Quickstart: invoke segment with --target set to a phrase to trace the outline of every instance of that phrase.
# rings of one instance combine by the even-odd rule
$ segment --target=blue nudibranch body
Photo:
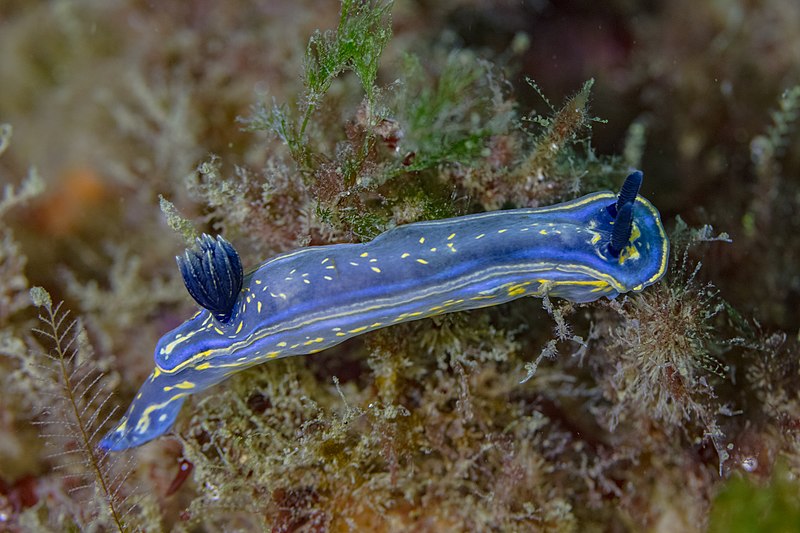
[[[319,352],[364,332],[445,313],[496,305],[525,296],[552,296],[583,303],[632,291],[637,292],[661,278],[666,270],[669,244],[656,207],[637,194],[643,175],[637,171],[629,175],[619,194],[599,192],[553,206],[499,211],[399,226],[382,234],[370,242],[301,248],[270,259],[245,276],[233,246],[219,236],[216,240],[204,235],[197,247],[177,259],[188,290],[204,309],[160,339],[155,350],[155,368],[114,430],[104,437],[100,447],[110,450],[122,450],[142,444],[165,433],[173,423],[186,397],[215,385],[236,372],[271,359]]]

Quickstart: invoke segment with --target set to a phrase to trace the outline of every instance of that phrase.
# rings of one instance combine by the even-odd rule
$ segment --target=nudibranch
[[[99,446],[108,450],[122,450],[143,444],[169,431],[187,396],[203,391],[237,372],[272,359],[319,352],[355,336],[391,325],[442,314],[496,305],[525,296],[551,296],[581,303],[641,290],[662,278],[667,266],[669,243],[656,207],[638,194],[643,174],[637,170],[628,176],[618,195],[606,190],[552,206],[497,211],[398,226],[365,243],[306,247],[273,257],[245,275],[237,251],[226,240],[205,235],[177,261],[188,291],[202,309],[190,319],[161,338],[155,349],[155,368],[116,427],[106,435]]]

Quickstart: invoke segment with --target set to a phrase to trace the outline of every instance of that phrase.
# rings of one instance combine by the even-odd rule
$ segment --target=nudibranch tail
[[[176,259],[187,290],[200,306],[210,311],[220,322],[226,322],[229,318],[242,287],[243,279],[243,269],[238,254],[230,243],[220,236],[216,240],[204,233],[197,241],[196,249],[186,249],[184,256],[177,256]]]
[[[181,383],[174,384],[171,377],[167,377],[156,369],[141,387],[135,398],[124,415],[113,429],[106,434],[99,444],[99,448],[109,451],[119,451],[138,446],[163,434],[172,426],[189,392]]]

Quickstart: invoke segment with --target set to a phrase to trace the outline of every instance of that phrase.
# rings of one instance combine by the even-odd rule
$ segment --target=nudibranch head
[[[601,214],[597,223],[610,229],[610,236],[604,249],[598,249],[598,255],[605,258],[616,279],[620,281],[623,289],[618,292],[637,292],[659,280],[666,271],[669,252],[669,242],[658,211],[649,201],[637,195],[644,175],[639,171],[634,171],[625,180],[615,203],[609,205],[605,210],[610,220]]]
[[[669,252],[669,242],[657,209],[637,193],[642,180],[641,172],[635,171],[629,175],[618,196],[609,191],[593,193],[571,201],[533,210],[531,217],[539,220],[544,216],[548,221],[535,240],[530,240],[529,244],[516,244],[519,248],[516,254],[529,260],[540,259],[546,267],[546,273],[541,277],[550,285],[542,292],[578,303],[590,302],[602,297],[613,298],[619,294],[639,291],[659,280],[666,271]]]

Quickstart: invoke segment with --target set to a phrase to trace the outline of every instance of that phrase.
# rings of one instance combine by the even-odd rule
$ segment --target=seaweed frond
[[[719,424],[720,417],[735,414],[733,407],[719,397],[718,388],[728,380],[732,369],[719,359],[730,339],[716,326],[729,307],[713,284],[701,281],[698,275],[702,264],[690,261],[689,250],[692,245],[715,240],[728,241],[727,234],[715,235],[710,226],[690,230],[681,219],[672,235],[673,246],[670,271],[667,279],[651,287],[647,291],[619,302],[605,304],[618,314],[607,330],[606,359],[592,361],[601,371],[604,395],[611,403],[603,423],[612,431],[619,425],[631,427],[650,435],[649,445],[659,448],[666,439],[684,438],[696,444],[711,444],[719,457],[719,476],[724,475],[723,465],[731,457],[724,442],[726,436]],[[659,428],[659,433],[652,432],[653,425]]]
[[[406,158],[395,172],[416,172],[438,168],[446,164],[470,165],[486,154],[489,139],[493,136],[508,134],[515,112],[515,105],[507,100],[504,93],[505,82],[499,69],[470,50],[455,50],[448,53],[434,71],[428,58],[425,62],[415,56],[407,55],[404,60],[404,77],[393,105],[404,132],[402,145]]]
[[[7,325],[9,317],[30,304],[27,294],[28,283],[25,273],[26,258],[23,254],[18,243],[15,239],[12,230],[3,226],[0,230],[0,331]]]
[[[751,144],[751,156],[758,169],[770,166],[772,159],[783,155],[789,143],[789,139],[795,129],[795,123],[800,113],[800,85],[797,85],[783,92],[778,101],[778,109],[771,113],[772,122],[766,129],[765,133],[754,138]]]
[[[633,121],[629,126],[625,136],[623,152],[623,159],[626,165],[631,168],[642,168],[642,160],[646,146],[648,122],[644,119],[639,118]]]
[[[106,408],[111,395],[108,391],[109,377],[99,368],[80,320],[64,309],[63,302],[54,305],[48,292],[39,286],[29,291],[34,305],[39,308],[40,327],[33,330],[41,339],[41,349],[31,352],[26,370],[33,378],[37,395],[44,399],[41,418],[36,422],[41,428],[41,436],[56,449],[49,457],[55,464],[54,469],[63,473],[63,488],[73,502],[78,503],[72,510],[74,525],[83,528],[90,526],[113,529],[122,532],[132,530],[132,521],[129,516],[134,507],[129,500],[130,494],[126,482],[133,468],[132,458],[124,465],[118,458],[98,449],[96,445],[108,420],[115,414],[115,408]]]
[[[183,216],[172,202],[166,199],[163,195],[159,195],[159,201],[160,209],[171,229],[182,237],[185,243],[189,245],[195,241],[199,237],[199,233],[195,228],[192,222]]]
[[[615,356],[617,367],[608,384],[614,389],[616,402],[610,427],[614,428],[624,412],[643,409],[649,419],[661,421],[670,427],[681,428],[685,420],[705,421],[714,417],[707,411],[708,399],[715,396],[710,380],[711,375],[723,375],[724,367],[713,358],[710,346],[714,341],[713,318],[725,309],[716,287],[698,281],[699,263],[692,268],[685,254],[682,260],[673,267],[670,282],[657,285],[641,297],[629,299],[630,306],[615,306],[625,319],[612,333],[612,346],[618,351]]]
[[[252,117],[244,121],[251,130],[271,132],[279,137],[288,147],[296,164],[303,174],[311,176],[315,167],[313,151],[310,147],[307,135],[311,119],[336,78],[348,70],[356,74],[365,93],[367,105],[366,113],[370,124],[377,124],[373,116],[374,104],[378,89],[375,84],[379,60],[392,35],[390,10],[392,3],[381,0],[342,0],[339,24],[335,31],[315,32],[309,40],[304,60],[304,90],[295,109],[274,104],[269,108],[262,104],[254,108]]]
[[[15,206],[23,204],[32,198],[40,194],[44,189],[44,182],[38,173],[35,168],[31,168],[17,191],[13,186],[9,184],[4,185],[2,196],[0,199],[0,216],[4,215],[8,210]],[[0,124],[0,155],[3,154],[9,145],[12,134],[12,127],[8,124]]]
[[[780,160],[790,144],[790,137],[796,130],[796,122],[800,112],[800,84],[785,91],[778,100],[778,109],[771,112],[772,123],[767,126],[764,133],[753,138],[750,144],[750,153],[757,178],[757,182],[751,207],[744,220],[746,232],[753,238],[757,235],[756,228],[768,228],[773,221],[783,219],[775,216],[775,204],[781,194],[785,194],[785,186],[781,181],[781,167]]]
[[[543,307],[555,323],[554,330],[554,337],[549,340],[542,349],[536,359],[525,363],[524,368],[526,375],[519,383],[524,384],[535,376],[539,366],[544,359],[554,360],[558,355],[558,342],[570,341],[580,346],[572,355],[581,359],[585,353],[588,346],[585,341],[581,336],[573,334],[572,329],[564,316],[566,311],[574,310],[574,306],[569,302],[563,302],[560,307],[554,306],[546,292],[542,297],[543,303]]]
[[[584,189],[594,189],[601,186],[610,186],[611,179],[627,171],[622,158],[610,156],[598,156],[591,145],[592,124],[605,121],[590,114],[590,100],[594,79],[587,80],[576,94],[566,100],[561,107],[556,108],[533,81],[528,78],[528,82],[544,101],[548,109],[547,113],[533,112],[519,120],[518,127],[526,139],[523,146],[515,147],[513,152],[524,154],[508,165],[508,169],[483,188],[491,189],[497,200],[489,203],[487,207],[494,209],[507,205],[545,205],[574,195]]]
[[[552,115],[535,114],[528,119],[541,130],[535,137],[534,145],[528,156],[518,167],[515,172],[520,179],[531,181],[541,181],[545,177],[557,173],[558,167],[565,164],[571,166],[578,158],[574,157],[567,148],[572,144],[577,144],[584,141],[578,136],[582,129],[590,129],[592,122],[600,119],[589,116],[589,100],[594,81],[590,78],[575,95],[567,100],[559,110],[554,110],[548,100],[544,101],[551,107]],[[539,91],[537,86],[529,80],[534,89]]]

